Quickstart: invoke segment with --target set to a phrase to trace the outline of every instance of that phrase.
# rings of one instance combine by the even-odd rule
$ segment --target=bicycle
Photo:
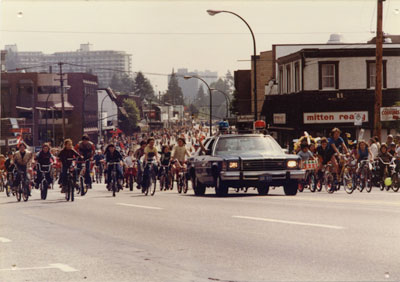
[[[166,165],[162,165],[161,167],[160,178],[160,191],[162,191],[171,190],[172,182],[172,177],[171,173],[170,164]]]
[[[14,176],[16,168],[15,167],[10,171],[8,171],[6,177],[5,190],[7,197],[10,197],[12,193],[13,197],[15,194],[12,188],[13,186],[12,184],[14,180]]]
[[[0,192],[4,192],[5,188],[5,183],[4,179],[5,173],[4,171],[0,171]]]
[[[177,169],[177,187],[178,193],[182,193],[182,192],[186,194],[188,190],[188,179],[186,173],[186,167],[181,167],[183,166],[175,168]]]
[[[52,168],[52,164],[48,165],[42,165],[38,163],[37,166],[42,175],[42,179],[39,185],[41,193],[41,198],[42,200],[46,200],[47,197],[48,187],[52,184],[47,182],[46,174],[50,173],[51,175]],[[45,167],[49,168],[47,170],[43,170],[43,168],[47,168]]]
[[[66,201],[74,201],[74,192],[76,185],[76,169],[75,167],[76,163],[76,159],[66,159],[69,161],[73,161],[68,169],[67,174],[67,188],[65,192],[65,197]]]
[[[328,192],[330,194],[336,191],[336,187],[333,174],[334,167],[333,167],[332,163],[329,163],[325,165],[323,169],[323,182],[326,192]]]
[[[96,164],[95,169],[95,181],[97,184],[102,183],[102,179],[103,169],[102,164],[101,164],[97,166]]]
[[[356,164],[356,160],[352,160],[350,157],[346,157],[345,155],[340,154],[339,157],[339,174],[336,187],[335,186],[336,190],[340,190],[340,187],[342,183],[346,193],[351,194],[355,188],[353,184],[354,184],[354,180],[353,175]]]
[[[365,189],[369,194],[372,190],[373,183],[372,180],[372,169],[369,160],[361,160],[358,164],[357,172],[354,177],[354,181],[353,179],[354,184],[359,190],[361,192]]]
[[[86,166],[86,162],[84,161],[79,161],[80,165],[81,163],[81,167],[80,169],[78,178],[79,178],[78,186],[77,191],[79,195],[80,193],[82,197],[83,196],[87,193],[88,189],[88,184],[85,184],[85,180]]]
[[[389,162],[384,162],[379,156],[378,160],[384,165],[384,169],[383,178],[380,179],[380,190],[383,191],[386,187],[386,191],[389,191],[391,188],[394,192],[398,192],[399,188],[399,174],[396,170],[395,158],[394,158]]]
[[[20,182],[18,186],[16,188],[15,195],[18,202],[21,201],[21,195],[25,202],[28,201],[30,192],[29,189],[29,182],[26,171],[18,170],[17,169],[17,174],[21,175],[20,176]]]
[[[150,196],[154,196],[156,188],[156,182],[157,174],[155,162],[153,159],[149,159],[146,164],[144,170],[142,180],[142,193],[143,193],[147,196],[150,190]]]
[[[304,161],[302,165],[302,168],[307,170],[306,171],[305,178],[298,182],[298,190],[299,192],[303,192],[305,188],[309,188],[311,192],[315,192],[317,188],[317,182],[315,174],[315,171],[318,167],[318,161],[316,160],[307,160],[309,161]]]
[[[135,166],[136,162],[135,163],[134,161],[133,166],[129,167],[126,168],[125,174],[126,184],[128,188],[129,186],[130,191],[133,191],[133,186],[134,182],[137,182],[137,167]]]
[[[117,175],[117,165],[120,163],[118,162],[111,162],[106,165],[111,166],[112,166],[111,177],[112,178],[108,180],[108,186],[112,188],[109,189],[112,190],[112,194],[114,198],[116,196],[116,192],[119,192],[119,185]]]

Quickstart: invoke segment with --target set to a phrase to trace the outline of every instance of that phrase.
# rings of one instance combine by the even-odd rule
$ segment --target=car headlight
[[[287,167],[290,168],[296,168],[298,166],[298,162],[295,160],[289,160],[287,163]]]
[[[239,165],[237,161],[232,161],[234,162],[229,162],[228,164],[228,168],[234,170],[234,169],[238,169],[239,167]]]

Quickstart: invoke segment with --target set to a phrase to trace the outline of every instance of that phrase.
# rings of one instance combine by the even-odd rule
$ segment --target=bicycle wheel
[[[344,190],[345,190],[347,194],[352,194],[354,190],[353,181],[353,180],[349,172],[345,172],[343,175],[343,182]]]
[[[316,181],[315,174],[313,173],[311,173],[309,183],[309,188],[311,192],[315,192],[316,190]]]
[[[177,187],[178,193],[182,193],[182,188],[183,182],[181,174],[178,175]]]
[[[41,184],[40,191],[41,189],[41,198],[42,200],[46,200],[47,197],[48,185],[46,180],[44,180]]]
[[[116,195],[117,185],[115,181],[115,179],[113,179],[112,182],[112,196],[115,197]]]
[[[18,202],[22,200],[21,199],[22,191],[20,186],[18,186],[16,191],[15,194]]]
[[[399,173],[397,172],[392,175],[392,186],[391,186],[393,191],[396,192],[398,192],[400,188],[400,184]]]
[[[151,196],[154,196],[156,189],[157,182],[156,180],[156,176],[154,175],[150,178],[152,178],[152,182],[149,188],[150,190],[151,188]]]
[[[365,189],[369,194],[372,190],[373,184],[372,178],[372,174],[370,170],[368,169],[366,169],[366,184]]]
[[[298,188],[297,188],[299,192],[303,192],[304,190],[304,185],[303,180],[302,180],[298,182]]]
[[[183,181],[183,193],[186,194],[188,190],[188,180],[186,176],[182,177],[184,178]]]
[[[87,186],[84,182],[84,177],[80,177],[80,192],[81,196],[84,196],[87,192]]]
[[[129,187],[130,191],[133,191],[133,185],[134,181],[133,176],[131,173],[129,176]]]
[[[334,192],[333,181],[334,181],[333,179],[333,175],[330,173],[328,173],[325,177],[324,184],[326,192],[328,192],[330,194]]]
[[[68,183],[67,189],[64,194],[66,195],[64,195],[67,202],[68,201],[70,200],[70,190],[71,188],[69,184]]]
[[[2,178],[0,178],[0,192],[3,192],[5,190],[5,186],[4,182]]]
[[[75,192],[74,194],[75,190],[74,192],[76,186],[74,182],[71,180],[70,185],[69,191],[70,195],[70,200],[73,201],[74,201],[74,196]]]
[[[10,183],[7,182],[6,185],[5,190],[7,197],[10,197],[11,193],[11,188],[12,190]]]
[[[25,185],[22,189],[22,197],[25,202],[28,201],[29,197],[29,188]]]

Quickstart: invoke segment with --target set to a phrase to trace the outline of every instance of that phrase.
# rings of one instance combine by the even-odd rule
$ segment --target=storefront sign
[[[6,144],[6,140],[0,140],[0,146],[5,146]]]
[[[381,107],[380,113],[381,121],[389,121],[400,120],[400,107]]]
[[[237,121],[240,122],[253,122],[254,120],[254,116],[252,115],[241,115],[237,116]]]
[[[14,139],[8,139],[8,146],[16,146],[18,143],[18,139],[16,138],[12,138]]]
[[[304,124],[310,124],[331,123],[352,123],[356,120],[356,116],[360,115],[361,117],[362,122],[368,122],[368,112],[366,111],[362,111],[358,112],[332,112],[310,113],[305,113],[303,114],[304,120]]]
[[[273,116],[273,123],[276,124],[286,124],[286,113],[274,113]]]

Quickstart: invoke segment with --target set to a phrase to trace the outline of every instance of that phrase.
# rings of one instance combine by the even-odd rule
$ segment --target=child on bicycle
[[[119,163],[117,164],[116,164],[117,178],[117,184],[119,189],[122,190],[122,186],[120,182],[121,181],[123,176],[121,164],[123,158],[120,152],[116,149],[114,144],[109,144],[106,149],[105,154],[105,159],[107,167],[107,177],[106,182],[108,191],[110,189],[111,177],[111,175],[113,167],[108,165],[109,163]]]
[[[309,149],[309,148],[308,144],[304,144],[304,143],[300,145],[301,149],[297,154],[301,158],[300,167],[303,167],[305,162],[310,160],[314,160],[314,156],[312,152]]]
[[[66,192],[68,177],[68,170],[70,167],[73,161],[70,159],[75,159],[82,156],[79,153],[74,150],[72,140],[67,138],[64,142],[64,147],[60,152],[58,156],[62,166],[59,183],[61,186],[61,193],[65,193]]]
[[[38,189],[39,185],[42,181],[43,180],[43,176],[41,170],[46,171],[45,175],[44,175],[48,184],[52,183],[52,177],[50,167],[41,167],[43,166],[48,166],[52,163],[54,162],[54,158],[50,151],[50,146],[47,142],[42,145],[42,150],[38,153],[37,154],[34,159],[41,166],[40,170],[38,166],[36,171],[37,175],[37,176],[35,180],[35,188]]]
[[[162,148],[160,156],[160,159],[161,167],[159,171],[158,177],[160,177],[163,169],[165,168],[163,167],[167,167],[168,170],[169,163],[170,165],[172,155],[171,154],[170,148],[168,145],[164,145]]]
[[[380,151],[378,155],[379,162],[380,174],[381,178],[385,177],[384,176],[385,167],[388,166],[384,163],[389,163],[392,161],[393,157],[388,151],[388,148],[386,144],[384,142],[382,145],[381,143]]]

